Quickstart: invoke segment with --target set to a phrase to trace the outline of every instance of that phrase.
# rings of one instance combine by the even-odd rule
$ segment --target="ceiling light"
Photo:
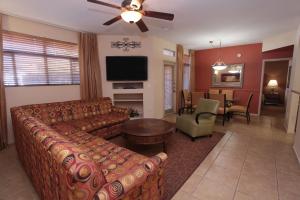
[[[219,41],[219,56],[218,61],[214,64],[212,66],[213,69],[216,70],[223,70],[227,68],[227,66],[221,59],[221,41]],[[215,42],[211,41],[210,42],[211,44],[214,48],[213,43]]]
[[[214,64],[212,66],[213,69],[219,71],[223,70],[227,68],[227,65],[222,61],[220,60],[218,61]]]
[[[127,10],[123,12],[122,11],[121,16],[125,22],[126,21],[128,23],[135,23],[139,21],[142,18],[142,14],[140,12],[136,11],[133,11]]]

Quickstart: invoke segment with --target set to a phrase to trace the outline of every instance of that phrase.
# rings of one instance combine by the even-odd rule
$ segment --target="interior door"
[[[165,64],[164,67],[164,107],[165,113],[170,113],[174,112],[175,98],[176,93],[175,89],[174,74],[174,66],[169,64]]]

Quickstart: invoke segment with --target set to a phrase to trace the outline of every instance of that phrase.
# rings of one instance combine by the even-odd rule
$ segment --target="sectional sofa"
[[[120,134],[122,123],[128,119],[127,109],[119,108],[112,106],[111,98],[102,98],[95,101],[74,101],[29,105],[11,108],[11,112],[17,151],[21,162],[41,199],[46,200],[63,200],[67,199],[78,200],[87,200],[91,199],[100,200],[127,199],[152,200],[161,199],[163,195],[163,186],[164,172],[167,156],[164,152],[149,158],[114,144],[103,138],[109,138]]]

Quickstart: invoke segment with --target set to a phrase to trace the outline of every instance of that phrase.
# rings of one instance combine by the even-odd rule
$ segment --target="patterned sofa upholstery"
[[[79,100],[53,103],[38,104],[22,106],[22,107],[27,113],[36,118],[42,120],[45,124],[50,126],[55,129],[62,131],[71,133],[75,132],[79,130],[87,132],[107,139],[115,136],[120,134],[120,129],[121,125],[124,121],[128,120],[128,113],[127,109],[118,107],[112,106],[112,102],[110,98],[106,97],[97,100],[88,102]]]
[[[41,199],[48,200],[63,200],[67,199],[78,200],[87,200],[91,199],[100,200],[126,199],[131,200],[137,199],[142,200],[157,200],[162,198],[163,194],[163,182],[164,172],[167,156],[163,152],[157,155],[149,158],[114,144],[102,138],[103,136],[114,135],[113,131],[120,128],[111,129],[111,127],[119,125],[122,121],[127,120],[127,114],[125,109],[112,107],[110,98],[104,98],[94,102],[74,101],[56,103],[32,105],[12,108],[11,111],[17,151],[22,164],[25,169]]]

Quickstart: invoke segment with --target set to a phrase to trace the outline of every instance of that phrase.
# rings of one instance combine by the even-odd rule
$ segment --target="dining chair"
[[[184,110],[188,110],[192,109],[191,98],[191,94],[189,90],[182,90],[181,95],[181,107],[180,107],[178,112],[183,112]]]
[[[197,106],[201,98],[204,99],[206,98],[206,93],[204,92],[191,92],[191,101],[192,107],[194,110]]]
[[[224,125],[226,120],[229,119],[228,113],[228,109],[226,105],[227,105],[226,102],[226,95],[224,94],[208,94],[208,98],[214,100],[218,100],[220,102],[218,112],[217,114],[223,117],[223,123],[222,123],[224,127]]]
[[[229,101],[233,101],[234,99],[234,90],[224,89],[226,90],[222,90],[221,93],[221,94],[225,94],[226,96],[226,100]]]
[[[253,98],[253,94],[251,93],[248,98],[247,105],[235,105],[231,106],[228,110],[230,116],[237,115],[243,116],[246,117],[247,121],[247,124],[249,124],[251,119],[250,118],[250,114],[249,110],[251,102]]]
[[[220,94],[220,90],[218,89],[214,89],[210,88],[208,92],[210,94]]]

